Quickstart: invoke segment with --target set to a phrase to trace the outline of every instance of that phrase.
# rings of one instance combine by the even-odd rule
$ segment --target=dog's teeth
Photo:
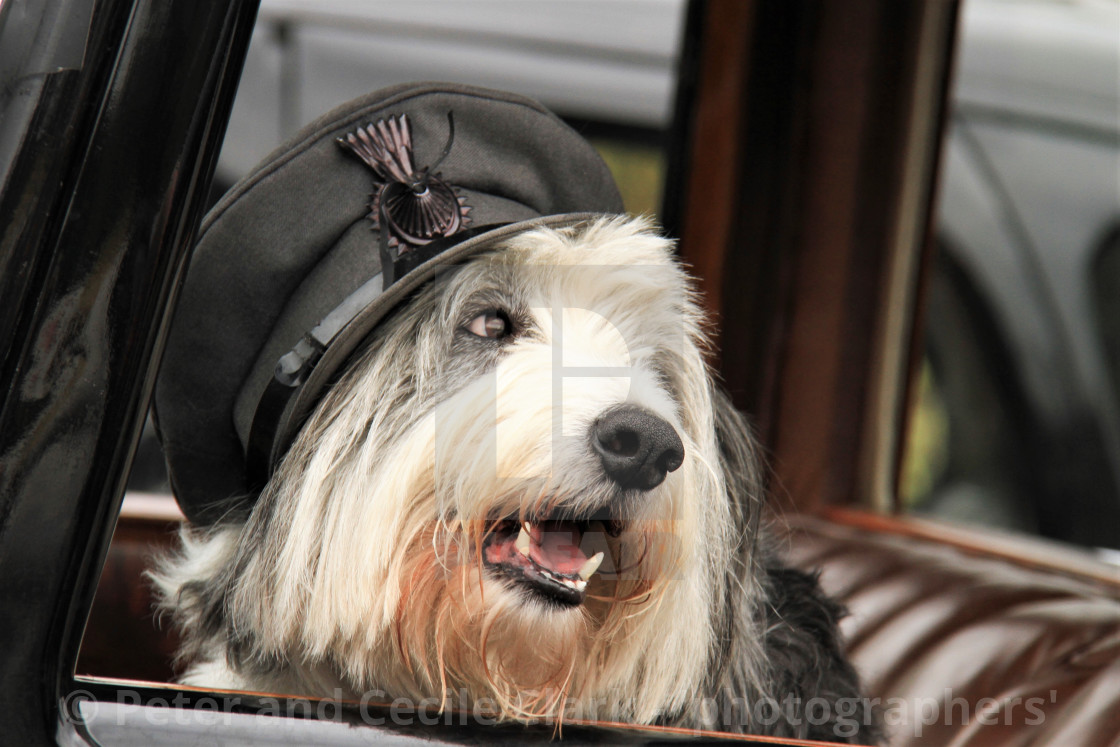
[[[523,523],[518,536],[515,541],[515,547],[523,556],[529,557],[531,540],[528,529],[529,523]]]
[[[599,568],[604,558],[604,553],[600,551],[586,561],[584,565],[580,569],[578,574],[582,580],[587,581]]]

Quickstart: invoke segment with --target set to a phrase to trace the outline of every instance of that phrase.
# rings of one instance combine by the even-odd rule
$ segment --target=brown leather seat
[[[825,518],[801,515],[786,518],[789,534],[787,557],[800,568],[820,568],[823,588],[842,599],[852,614],[842,623],[852,657],[863,674],[867,694],[880,700],[892,745],[1115,745],[1120,744],[1120,570],[1079,556],[1072,560],[1045,543],[970,533],[957,542],[935,537],[938,532],[964,534],[918,522],[912,523],[838,511]]]
[[[851,613],[842,623],[852,656],[863,675],[869,698],[877,698],[893,745],[1120,745],[1120,570],[1041,543],[847,511],[831,511],[828,516],[792,515],[779,522],[787,532],[785,556],[800,568],[820,570],[823,587],[846,603]],[[160,517],[122,516],[98,590],[78,666],[78,673],[161,681],[171,676],[170,657],[176,641],[153,625],[150,593],[141,576],[154,550],[169,545],[179,520],[172,514]]]

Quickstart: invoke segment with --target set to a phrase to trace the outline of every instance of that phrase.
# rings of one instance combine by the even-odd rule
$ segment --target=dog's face
[[[744,509],[731,503],[716,437],[711,386],[702,355],[704,339],[688,282],[671,255],[671,245],[640,222],[617,219],[575,229],[536,230],[442,274],[380,328],[314,412],[255,508],[239,551],[239,579],[230,598],[230,623],[256,657],[335,667],[356,691],[376,686],[394,695],[428,697],[463,688],[475,702],[485,697],[509,716],[560,715],[568,698],[613,710],[616,717],[648,721],[683,704],[706,674],[718,645],[729,575],[740,576]]]

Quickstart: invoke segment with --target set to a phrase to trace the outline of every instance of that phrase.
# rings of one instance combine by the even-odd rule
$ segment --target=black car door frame
[[[6,137],[18,142],[4,178],[0,218],[0,337],[7,346],[0,361],[0,624],[7,649],[0,658],[0,697],[8,706],[2,729],[7,743],[31,745],[54,741],[63,700],[74,687],[73,668],[85,618],[118,511],[126,472],[138,440],[172,306],[204,204],[256,13],[258,0],[102,0],[85,4],[34,0],[2,5],[0,37],[28,42],[22,59],[2,58]]]

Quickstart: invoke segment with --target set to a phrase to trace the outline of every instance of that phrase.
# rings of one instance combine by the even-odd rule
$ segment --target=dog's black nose
[[[599,455],[605,471],[612,480],[624,489],[650,490],[662,483],[667,473],[678,469],[683,461],[684,451],[681,439],[669,423],[645,409],[632,405],[623,405],[605,412],[592,427],[592,444]]]

